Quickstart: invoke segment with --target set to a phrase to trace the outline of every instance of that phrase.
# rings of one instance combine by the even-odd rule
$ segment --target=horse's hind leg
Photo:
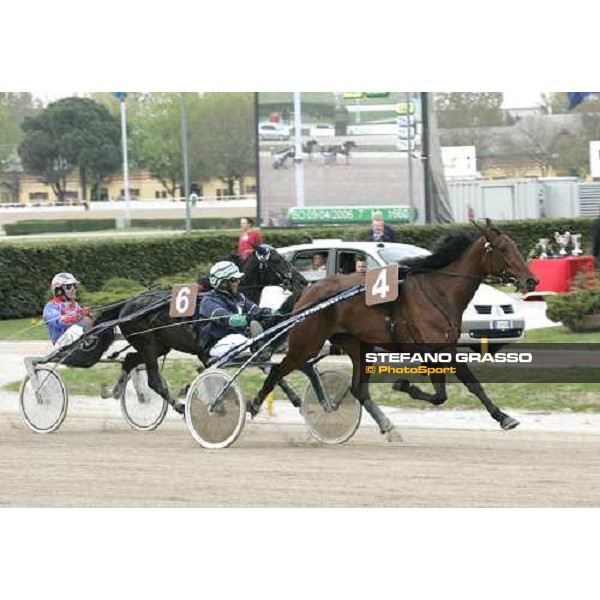
[[[301,336],[299,330],[293,331],[289,338],[288,348],[288,352],[281,363],[273,365],[262,387],[252,401],[248,403],[248,410],[252,416],[258,415],[259,410],[267,396],[284,377],[295,370],[303,368],[307,361],[312,357],[316,356],[321,348],[326,338],[324,337],[319,328],[319,321],[314,321],[312,329],[302,329],[306,333]]]
[[[469,391],[479,399],[493,419],[497,421],[503,430],[511,430],[515,428],[520,424],[517,420],[502,412],[489,398],[482,387],[466,364],[462,363],[456,365],[457,369],[456,375],[461,382],[467,387]]]
[[[185,408],[185,404],[179,402],[171,397],[167,384],[160,374],[157,358],[153,357],[144,361],[146,368],[149,387],[162,397],[168,404],[172,406],[174,410],[180,414],[184,414]]]
[[[368,384],[368,375],[365,375],[365,380],[361,381],[360,342],[354,338],[347,336],[336,336],[332,341],[343,349],[351,358],[353,365],[353,372],[351,392],[357,399],[377,424],[381,433],[386,435],[389,441],[402,441],[401,434],[396,430],[394,425],[377,404],[371,399]]]
[[[141,354],[137,352],[125,355],[122,365],[121,373],[117,381],[112,390],[112,394],[113,398],[118,399],[123,395],[124,390],[129,374],[134,368],[143,363],[143,359]]]
[[[301,408],[301,399],[289,384],[282,378],[277,384],[283,391],[291,403],[295,408]],[[267,367],[262,367],[261,369],[264,373],[268,375]]]

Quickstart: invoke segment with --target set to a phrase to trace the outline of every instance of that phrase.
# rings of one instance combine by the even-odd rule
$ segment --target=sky
[[[524,108],[537,105],[541,102],[540,95],[547,92],[503,92],[504,96],[503,108]]]

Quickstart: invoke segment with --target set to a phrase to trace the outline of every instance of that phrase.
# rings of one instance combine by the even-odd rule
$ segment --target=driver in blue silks
[[[201,335],[204,341],[205,350],[213,357],[219,358],[235,347],[262,333],[263,329],[258,320],[272,312],[268,309],[261,309],[239,292],[239,284],[243,274],[233,262],[223,261],[215,264],[210,270],[209,279],[213,290],[203,295],[199,310],[200,319],[212,319],[200,324]]]
[[[85,319],[91,312],[91,308],[79,306],[76,299],[77,286],[79,282],[71,273],[61,272],[54,276],[51,285],[53,297],[44,307],[43,315],[54,350],[69,345],[81,337],[87,324]]]

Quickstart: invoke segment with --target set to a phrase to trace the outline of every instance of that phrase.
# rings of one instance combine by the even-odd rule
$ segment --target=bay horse
[[[367,307],[363,294],[339,303],[309,317],[290,332],[288,339],[288,352],[283,361],[272,369],[261,389],[247,408],[253,416],[278,381],[316,356],[326,339],[339,346],[350,356],[353,366],[352,393],[370,414],[384,434],[393,439],[394,426],[369,396],[368,376],[361,374],[361,350],[366,351],[390,345],[397,351],[398,343],[439,344],[456,344],[460,335],[462,315],[482,281],[489,275],[514,284],[526,291],[533,291],[538,282],[525,263],[513,240],[501,232],[488,219],[486,227],[473,223],[479,232],[475,237],[463,231],[446,236],[432,255],[410,260],[409,270],[402,283],[398,300],[382,307]],[[351,275],[336,275],[317,282],[306,289],[293,309],[297,310],[365,282],[365,274],[356,273]],[[489,398],[466,364],[460,364],[456,375],[480,401],[505,431],[518,426],[519,422],[502,412]],[[446,400],[443,375],[433,375],[431,379],[437,394],[430,397],[418,396],[437,405]],[[399,381],[395,389],[415,393],[418,388]]]
[[[169,317],[171,290],[151,290],[131,300],[102,311],[96,321],[97,325],[110,321],[127,318],[147,308],[151,309],[149,313],[122,323],[119,327],[126,340],[136,351],[125,356],[120,377],[112,392],[115,398],[119,397],[126,383],[129,372],[139,365],[145,364],[149,387],[161,396],[178,412],[182,413],[185,408],[172,397],[159,369],[159,358],[174,350],[197,356],[201,363],[205,364],[208,358],[202,348],[194,318],[173,318]],[[290,310],[304,288],[309,282],[271,246],[263,244],[256,247],[246,260],[238,260],[240,268],[245,275],[240,290],[254,302],[258,304],[262,290],[267,286],[280,286],[292,293],[281,308],[281,313]],[[293,403],[299,402],[297,396],[285,382],[279,383]]]

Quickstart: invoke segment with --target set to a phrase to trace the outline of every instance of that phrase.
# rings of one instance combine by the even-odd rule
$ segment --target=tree
[[[542,95],[543,107],[548,114],[558,114],[571,112],[569,109],[569,101],[567,92],[551,92]],[[580,113],[600,112],[600,99],[595,97],[588,97],[587,99],[572,111],[573,114]]]
[[[254,97],[252,92],[205,93],[200,102],[190,111],[190,166],[192,177],[198,180],[206,180],[213,177],[219,178],[226,183],[229,195],[235,195],[235,185],[237,181],[241,185],[245,176],[256,174],[256,133],[254,125]]]
[[[181,118],[181,93],[153,93],[139,96],[136,102],[132,104],[131,116],[132,130],[132,163],[139,168],[145,169],[156,179],[160,181],[167,192],[171,197],[175,197],[182,187],[183,173]],[[188,105],[197,102],[197,95],[189,93],[184,96]]]
[[[563,136],[569,135],[567,131],[560,125],[547,116],[540,115],[526,117],[520,120],[518,124],[512,127],[509,135],[503,137],[504,151],[506,155],[519,156],[525,157],[540,169],[542,176],[547,176],[551,167],[557,169],[560,157],[560,150]]]
[[[21,139],[22,132],[20,127],[24,118],[35,114],[42,109],[29,92],[0,92],[0,169],[7,160],[16,149]]]
[[[88,179],[91,178],[96,184],[119,170],[121,162],[121,144],[120,121],[102,105],[90,98],[63,98],[51,104],[36,117],[29,117],[24,120],[22,127],[24,136],[18,150],[25,170],[42,178],[45,183],[51,185],[58,199],[62,201],[66,190],[66,179],[74,170],[78,170],[83,201],[87,201]]]
[[[474,128],[498,126],[505,124],[501,107],[504,95],[500,92],[439,92],[434,94],[434,100],[439,129],[466,128]]]

